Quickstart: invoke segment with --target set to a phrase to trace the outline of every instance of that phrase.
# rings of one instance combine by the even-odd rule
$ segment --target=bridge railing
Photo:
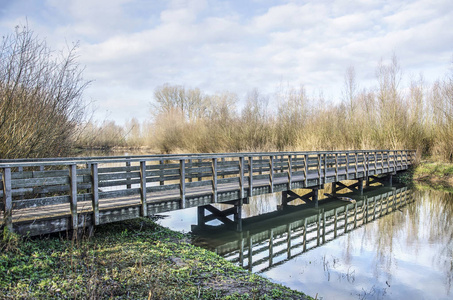
[[[0,160],[2,176],[0,183],[0,196],[3,200],[0,205],[2,213],[0,217],[7,226],[12,228],[12,223],[37,218],[38,213],[52,206],[58,207],[63,213],[71,215],[71,228],[77,228],[80,224],[79,214],[92,213],[94,225],[113,221],[108,215],[101,212],[115,205],[140,206],[140,215],[145,216],[153,212],[149,207],[150,202],[161,202],[163,207],[159,210],[168,210],[179,209],[198,205],[190,202],[195,198],[212,203],[222,202],[237,198],[241,199],[257,193],[275,192],[283,184],[288,189],[294,188],[297,181],[302,186],[308,187],[310,180],[320,185],[330,180],[349,179],[349,175],[357,177],[359,173],[364,176],[376,174],[377,170],[392,172],[405,169],[415,161],[415,150],[366,150],[360,151],[287,152],[261,153],[237,153],[106,157]]]

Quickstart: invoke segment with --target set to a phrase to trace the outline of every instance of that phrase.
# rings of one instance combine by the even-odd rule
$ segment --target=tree
[[[156,102],[153,106],[155,109],[155,114],[164,114],[177,112],[181,113],[187,121],[196,121],[204,116],[206,109],[205,99],[199,88],[191,89],[187,89],[182,86],[166,84],[157,88],[156,89],[154,95]]]
[[[83,80],[82,75],[83,70],[76,61],[77,43],[65,51],[55,53],[49,48],[44,40],[38,38],[27,26],[23,27],[18,26],[14,33],[3,37],[0,46],[0,141],[0,158],[59,156],[67,154],[71,147],[74,140],[74,135],[85,114],[82,93],[89,83]]]

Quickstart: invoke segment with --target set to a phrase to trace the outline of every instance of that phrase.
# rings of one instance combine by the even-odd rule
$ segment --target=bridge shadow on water
[[[294,258],[304,253],[331,241],[376,219],[399,210],[407,204],[413,202],[414,198],[410,189],[404,186],[391,187],[375,186],[367,188],[363,196],[353,193],[341,194],[352,201],[345,201],[330,197],[320,201],[318,207],[314,207],[309,203],[304,203],[297,205],[278,205],[277,210],[263,214],[240,219],[242,230],[238,231],[232,229],[227,225],[214,225],[204,224],[192,225],[192,231],[195,235],[193,244],[209,249],[224,257],[228,260],[256,273],[265,272]]]

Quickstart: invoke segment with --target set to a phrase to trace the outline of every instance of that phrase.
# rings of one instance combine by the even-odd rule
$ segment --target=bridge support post
[[[197,226],[202,227],[206,226],[206,223],[215,220],[217,220],[230,227],[237,231],[242,231],[242,208],[244,201],[244,199],[225,204],[231,204],[234,206],[222,211],[211,205],[199,206],[197,208]],[[206,211],[210,211],[210,215],[206,215]],[[231,220],[231,215],[234,220]]]
[[[393,176],[391,172],[388,176],[388,181],[389,187],[392,187]]]
[[[318,188],[314,188],[313,191],[313,197],[314,207],[317,208],[318,208],[319,191],[319,189],[321,187],[316,187]]]
[[[296,199],[300,199],[305,202],[313,204],[316,209],[318,206],[319,193],[319,189],[323,189],[325,185],[320,185],[310,188],[311,192],[301,196],[290,190],[282,192],[282,203],[280,207],[277,208],[282,209],[286,208],[287,207],[288,203]]]
[[[359,192],[359,193],[362,197],[363,195],[363,183],[364,179],[360,178],[361,179],[358,179],[359,186],[358,184]]]
[[[205,226],[205,206],[198,206],[197,209],[197,224],[200,228],[201,227]]]
[[[282,193],[281,206],[278,206],[277,209],[279,210],[283,209],[287,207],[288,202],[292,201],[288,199],[290,199],[290,197],[288,195],[288,191],[282,191]]]
[[[243,200],[241,199],[235,204],[234,205],[235,210],[234,211],[234,223],[236,226],[236,231],[242,231],[242,210]]]
[[[338,183],[334,182],[332,184],[332,194],[336,194],[337,190],[337,184]]]

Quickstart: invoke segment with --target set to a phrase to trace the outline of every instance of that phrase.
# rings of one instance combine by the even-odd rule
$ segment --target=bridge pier
[[[232,228],[237,231],[242,231],[242,205],[248,203],[248,199],[246,198],[240,200],[222,203],[233,205],[232,207],[225,210],[221,210],[211,205],[197,206],[197,226],[201,227],[205,226],[209,221],[217,220],[221,222],[227,226]],[[207,210],[210,214],[206,215]],[[232,216],[233,220],[230,220]]]
[[[349,185],[345,185],[344,183],[340,182],[332,182],[332,194],[335,194],[340,191],[344,189],[348,189],[353,192],[356,193],[360,194],[361,197],[363,194],[363,186],[364,180],[363,178],[359,178],[356,183]]]
[[[290,202],[296,199],[300,199],[305,202],[307,203],[311,203],[315,208],[318,208],[319,193],[319,189],[324,189],[324,184],[310,188],[311,190],[312,191],[304,195],[299,195],[291,190],[285,191],[282,192],[282,208],[285,208],[288,204]]]

